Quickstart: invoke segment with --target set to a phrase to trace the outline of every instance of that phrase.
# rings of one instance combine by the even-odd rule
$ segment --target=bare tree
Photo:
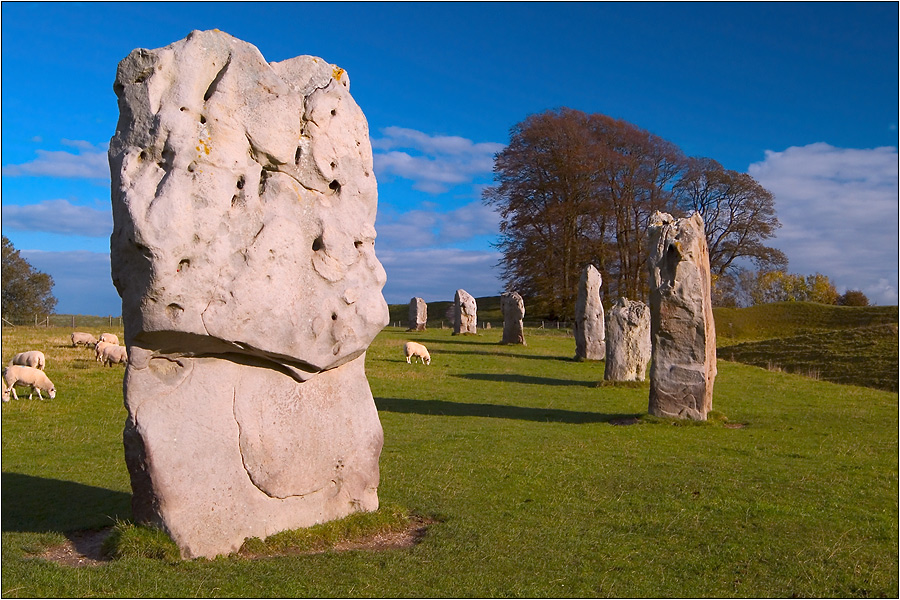
[[[760,270],[785,270],[788,262],[786,255],[780,250],[767,246],[763,242],[773,236],[780,223],[776,217],[773,195],[748,174],[724,169],[717,161],[707,158],[690,158],[684,174],[674,186],[678,207],[686,213],[699,212],[703,218],[709,250],[711,271],[714,276],[723,276],[726,271],[736,266],[735,261],[742,258],[751,260]]]

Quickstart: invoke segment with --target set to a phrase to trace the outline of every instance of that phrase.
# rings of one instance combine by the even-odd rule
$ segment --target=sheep
[[[103,348],[111,345],[110,343],[103,341],[98,341],[95,346],[95,354],[97,362],[102,362],[102,352]]]
[[[29,366],[43,371],[45,367],[45,355],[39,351],[28,351],[17,354],[9,363],[10,366],[14,365]]]
[[[119,343],[118,337],[116,335],[109,333],[102,333],[99,339],[102,341],[113,344],[118,345]]]
[[[43,401],[42,390],[48,392],[49,398],[54,400],[56,393],[55,386],[43,371],[28,366],[16,365],[5,367],[2,374],[3,378],[4,386],[2,393],[2,401],[8,402],[11,394],[14,399],[19,400],[15,390],[15,385],[30,386],[31,392],[28,399],[32,399],[34,391],[37,391],[39,398]]]
[[[80,332],[73,332],[71,336],[72,344],[73,347],[77,347],[79,345],[90,346],[94,346],[97,342],[96,338],[92,334],[88,333]]]
[[[411,363],[411,357],[419,357],[422,362],[426,365],[430,365],[431,359],[429,352],[424,345],[414,342],[407,342],[404,347],[405,354],[407,363]]]
[[[127,363],[127,356],[126,347],[117,345],[111,344],[104,347],[101,352],[101,362],[108,367],[115,363]]]

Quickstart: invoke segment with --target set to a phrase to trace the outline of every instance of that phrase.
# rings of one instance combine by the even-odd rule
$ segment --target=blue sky
[[[110,199],[105,149],[119,116],[112,87],[117,63],[136,47],[160,48],[185,37],[191,30],[218,28],[257,46],[269,62],[306,54],[319,56],[348,70],[352,94],[369,121],[379,188],[376,251],[389,276],[384,295],[390,303],[407,302],[413,294],[429,301],[450,300],[458,287],[478,296],[502,292],[495,249],[497,217],[480,203],[480,191],[491,182],[492,155],[507,143],[509,129],[530,114],[561,106],[623,118],[678,145],[687,155],[711,157],[733,170],[749,172],[776,195],[776,211],[783,224],[772,244],[788,253],[790,272],[827,274],[839,289],[862,289],[875,303],[898,304],[898,3],[438,3],[3,3],[2,7],[2,231],[34,266],[53,275],[59,312],[119,315],[122,308],[109,278]]]

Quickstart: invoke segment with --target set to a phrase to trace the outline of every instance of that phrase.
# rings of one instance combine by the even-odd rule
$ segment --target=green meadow
[[[70,328],[3,327],[3,360],[24,349],[42,349],[58,392],[55,400],[27,400],[27,390],[2,408],[2,593],[4,597],[501,597],[898,597],[898,400],[896,391],[852,385],[721,359],[722,350],[747,343],[832,332],[892,324],[895,357],[897,309],[877,323],[823,322],[821,327],[785,325],[768,330],[732,313],[730,332],[717,312],[717,325],[723,339],[713,400],[714,418],[703,424],[659,420],[647,416],[648,384],[603,384],[603,363],[573,361],[574,339],[564,330],[526,329],[527,346],[501,346],[499,326],[475,336],[452,336],[449,328],[410,333],[389,326],[375,339],[367,355],[367,372],[385,434],[379,495],[384,508],[371,517],[283,535],[276,544],[252,539],[245,552],[212,560],[178,561],[168,555],[158,535],[96,566],[72,567],[50,560],[47,553],[83,531],[112,527],[128,532],[130,488],[122,451],[122,367],[101,368],[89,350],[69,348]],[[428,524],[418,543],[406,548],[339,550],[337,540],[411,518]],[[407,339],[424,343],[432,353],[432,365],[407,364],[401,347]],[[293,543],[317,549],[314,553],[291,552]]]

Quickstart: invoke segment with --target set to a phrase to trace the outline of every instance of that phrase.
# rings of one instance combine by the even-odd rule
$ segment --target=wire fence
[[[523,328],[565,331],[571,331],[573,324],[571,321],[563,321],[538,320],[534,321],[523,321]],[[453,325],[452,321],[446,320],[428,320],[426,323],[426,329],[452,329]],[[478,321],[478,329],[485,330],[496,328],[503,328],[503,321]],[[393,327],[410,329],[408,321],[395,320],[388,324]]]
[[[70,327],[74,328],[81,327],[121,327],[123,324],[121,316],[104,316],[82,315],[56,314],[52,315],[35,315],[31,317],[2,317],[2,326],[7,327]]]

